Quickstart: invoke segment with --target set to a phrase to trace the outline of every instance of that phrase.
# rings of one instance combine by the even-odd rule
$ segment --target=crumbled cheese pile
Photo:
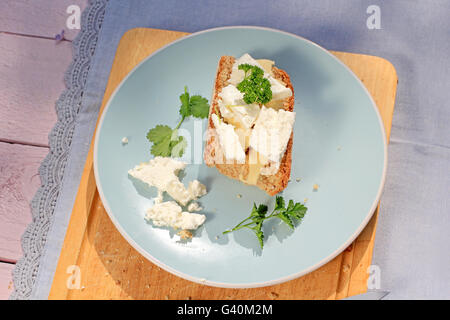
[[[180,228],[184,230],[194,230],[204,223],[206,218],[204,215],[186,212],[183,212],[180,205],[185,206],[190,202],[199,198],[207,193],[206,187],[197,180],[190,181],[187,188],[180,181],[177,174],[186,167],[186,163],[172,158],[164,157],[156,157],[146,163],[141,163],[134,168],[128,171],[129,175],[145,183],[158,189],[158,195],[154,202],[154,206],[147,210],[146,219],[151,220],[155,226],[170,226],[174,228]],[[188,211],[200,211],[201,209],[195,201],[188,206]],[[163,202],[163,193],[166,192],[176,201],[169,201]]]
[[[187,189],[177,176],[179,171],[184,169],[188,165],[184,162],[167,157],[155,157],[155,158],[146,163],[141,163],[134,168],[128,171],[131,176],[157,188],[161,192],[167,192],[171,197],[182,205],[185,206],[189,201],[194,200],[206,194],[206,187],[197,180],[190,181]]]
[[[199,214],[194,213],[182,212],[182,208],[174,201],[167,201],[155,205],[147,210],[146,220],[152,220],[155,226],[167,226],[172,227],[176,229],[189,230],[194,230],[204,223],[205,219],[206,219],[205,215]]]

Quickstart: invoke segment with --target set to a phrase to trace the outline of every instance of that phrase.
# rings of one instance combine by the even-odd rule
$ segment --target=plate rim
[[[239,25],[234,26],[225,26],[206,29],[183,36],[163,46],[152,53],[140,62],[124,77],[108,99],[97,125],[95,132],[93,158],[94,175],[98,192],[101,200],[106,212],[116,228],[129,244],[148,260],[163,269],[179,277],[199,284],[223,288],[253,288],[264,287],[283,283],[303,276],[321,267],[333,259],[346,249],[359,235],[369,222],[375,212],[380,200],[385,183],[386,178],[388,154],[386,133],[383,121],[377,106],[371,94],[362,82],[350,68],[329,51],[315,42],[293,33],[273,28],[259,26]],[[369,210],[361,224],[349,238],[342,245],[329,255],[310,267],[290,275],[262,282],[236,283],[219,282],[193,276],[180,271],[173,268],[154,257],[133,240],[115,218],[103,192],[99,178],[97,157],[98,153],[98,142],[103,122],[108,109],[115,96],[126,81],[141,65],[158,53],[175,44],[186,39],[206,33],[223,30],[229,30],[231,29],[252,29],[269,31],[286,35],[305,41],[321,50],[346,69],[362,88],[368,97],[375,112],[379,123],[383,141],[383,148],[384,154],[382,175],[376,196]]]

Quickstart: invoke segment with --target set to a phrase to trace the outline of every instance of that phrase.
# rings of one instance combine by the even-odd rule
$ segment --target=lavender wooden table
[[[64,88],[63,76],[72,59],[71,43],[79,30],[69,30],[65,24],[70,15],[66,11],[69,6],[76,5],[82,10],[86,7],[88,0],[4,0],[0,12],[0,299],[7,299],[13,288],[11,272],[16,262],[22,255],[20,238],[31,219],[30,202],[40,184],[38,173],[38,167],[48,152],[48,134],[56,121],[55,102]],[[53,37],[65,28],[65,40],[57,43]]]

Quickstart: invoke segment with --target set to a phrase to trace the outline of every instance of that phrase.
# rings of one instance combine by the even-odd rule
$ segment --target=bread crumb
[[[124,145],[128,144],[129,141],[127,137],[123,137],[121,141],[122,143],[122,145]]]
[[[237,194],[237,198],[242,198],[242,195],[241,194]]]
[[[313,191],[317,191],[319,189],[319,185],[318,184],[314,184],[313,187]]]
[[[181,230],[181,231],[177,233],[183,241],[184,240],[191,239],[192,237],[192,233],[190,231],[186,230]]]
[[[270,299],[274,300],[279,297],[279,296],[280,295],[275,292],[270,292],[268,295]]]
[[[337,149],[339,151],[343,148],[340,146],[338,146]]]
[[[304,198],[304,202],[305,204],[308,200],[308,198]]]
[[[297,178],[296,181],[296,182],[300,182],[301,180],[301,178]]]
[[[343,265],[343,272],[346,273],[350,270],[350,266],[348,264],[344,264],[346,265]]]
[[[165,300],[169,300],[169,296],[167,294],[164,298]]]
[[[215,240],[219,240],[219,236],[217,236],[216,235]]]

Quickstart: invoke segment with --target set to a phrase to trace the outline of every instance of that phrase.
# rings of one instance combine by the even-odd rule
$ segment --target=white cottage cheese
[[[177,175],[179,171],[186,167],[186,163],[171,158],[161,157],[156,157],[147,163],[143,163],[128,171],[131,176],[157,188],[161,192],[166,192],[175,200],[184,206],[190,201],[194,200],[203,195],[206,194],[206,187],[197,180],[191,181],[188,188],[186,189],[183,183],[181,183]],[[160,194],[155,202],[161,202],[161,198]]]
[[[181,207],[177,203],[173,201],[167,201],[155,205],[146,211],[146,220],[151,220],[155,226],[164,226],[171,227],[176,229],[189,230],[194,230],[204,223],[206,219],[205,215],[187,212],[183,212]]]
[[[203,210],[203,209],[197,202],[193,202],[188,205],[188,211],[191,212],[195,212]]]
[[[232,72],[230,78],[228,82],[234,86],[237,86],[244,79],[245,75],[244,71],[238,69],[239,65],[244,64],[249,64],[253,66],[256,66],[264,70],[263,66],[256,60],[246,53],[242,56],[236,60],[232,68]],[[286,98],[292,96],[292,92],[290,88],[287,87],[267,72],[264,72],[264,78],[268,79],[271,85],[272,95],[272,100],[281,100]]]
[[[232,125],[219,120],[216,114],[212,114],[212,118],[216,132],[219,138],[219,142],[224,152],[226,159],[235,160],[239,163],[245,163],[245,153],[240,141],[238,134],[234,131],[235,127]]]
[[[279,162],[285,151],[290,137],[295,119],[295,112],[284,111],[283,109],[275,110],[271,108],[267,108],[263,106],[250,136],[250,147],[269,160],[275,162]]]

